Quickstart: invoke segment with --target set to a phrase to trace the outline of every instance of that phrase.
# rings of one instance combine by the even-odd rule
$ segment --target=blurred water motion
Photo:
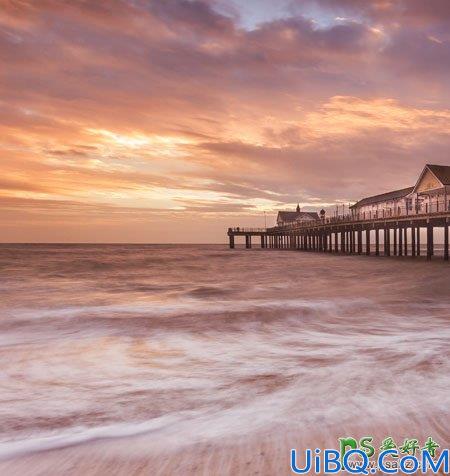
[[[229,250],[222,246],[33,245],[1,245],[0,250],[0,457],[3,461],[33,454],[33,458],[47,458],[40,450],[66,448],[88,442],[157,434],[158,445],[169,444],[174,451],[239,439],[250,440],[260,433],[270,435],[275,445],[279,434],[288,448],[306,444],[312,448],[356,428],[365,433],[405,435],[412,432],[432,435],[443,444],[448,443],[449,403],[450,272],[447,264],[395,259],[347,257],[277,250]],[[195,464],[184,470],[184,474],[204,474]],[[164,474],[162,458],[160,468],[154,467],[154,474]],[[250,474],[237,462],[234,471]],[[271,453],[268,448],[258,456],[261,461]],[[286,470],[288,454],[279,467]],[[154,438],[145,443],[150,452]]]

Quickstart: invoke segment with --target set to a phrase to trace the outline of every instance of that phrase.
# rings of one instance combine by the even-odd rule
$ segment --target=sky
[[[228,226],[262,226],[272,224],[279,209],[294,209],[298,202],[303,210],[335,209],[336,204],[349,204],[365,196],[413,185],[425,163],[450,165],[450,0],[97,0],[0,0],[0,242],[67,242],[224,243]]]

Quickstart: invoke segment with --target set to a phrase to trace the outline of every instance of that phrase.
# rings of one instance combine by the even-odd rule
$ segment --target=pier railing
[[[269,228],[258,228],[240,227],[233,227],[228,229],[229,232],[238,233],[266,233],[268,229]]]

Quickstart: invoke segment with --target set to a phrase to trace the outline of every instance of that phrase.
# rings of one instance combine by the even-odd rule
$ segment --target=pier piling
[[[377,228],[375,228],[375,255],[378,256],[380,255],[379,231],[379,229]]]
[[[448,219],[446,219],[444,223],[444,260],[449,261],[449,226]]]

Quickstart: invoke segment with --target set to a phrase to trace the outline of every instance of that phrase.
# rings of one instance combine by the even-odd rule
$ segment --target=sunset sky
[[[450,0],[129,0],[0,0],[0,164],[0,221],[2,242],[226,242],[226,227],[239,225],[264,226],[264,211],[270,224],[277,210],[294,208],[298,202],[305,211],[355,201],[364,196],[413,185],[425,162],[450,165]]]

